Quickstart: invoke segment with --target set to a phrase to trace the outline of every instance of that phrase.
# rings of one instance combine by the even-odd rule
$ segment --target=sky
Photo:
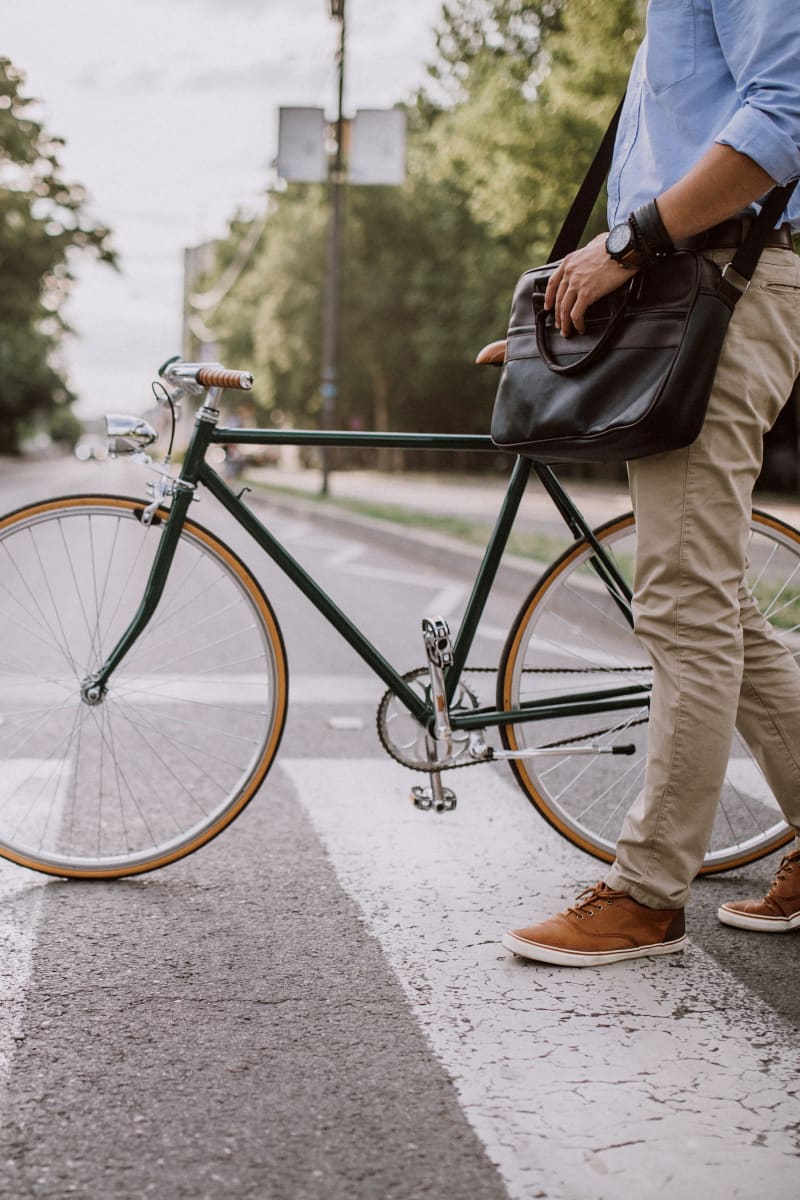
[[[149,383],[161,362],[180,349],[183,248],[222,235],[232,214],[261,212],[276,150],[279,106],[324,107],[333,115],[336,92],[334,57],[338,27],[329,17],[329,0],[141,0],[117,5],[104,0],[20,0],[3,5],[1,52],[26,74],[25,93],[42,101],[39,114],[49,132],[65,139],[63,176],[88,188],[90,214],[112,228],[122,271],[118,274],[98,264],[80,263],[66,315],[76,334],[67,339],[64,354],[69,380],[80,395],[77,414],[91,418],[105,411],[140,411],[151,404]],[[442,0],[347,0],[348,44],[345,107],[349,114],[360,108],[388,107],[406,98],[423,79]]]

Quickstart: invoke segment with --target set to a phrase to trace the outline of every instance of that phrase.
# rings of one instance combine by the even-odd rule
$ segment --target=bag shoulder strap
[[[611,165],[616,134],[625,98],[623,95],[611,120],[593,160],[588,169],[564,221],[548,258],[548,262],[558,261],[577,247],[601,190]]]
[[[798,182],[797,178],[782,186],[776,186],[769,192],[762,208],[754,220],[748,233],[724,273],[721,288],[735,304],[744,292],[753,274],[770,231],[774,229],[781,215],[785,210]],[[736,276],[747,283],[743,288],[737,285]]]

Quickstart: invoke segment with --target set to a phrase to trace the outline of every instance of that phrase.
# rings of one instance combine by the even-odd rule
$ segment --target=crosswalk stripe
[[[653,1180],[669,1181],[669,1193],[683,1200],[758,1195],[766,1178],[772,1200],[796,1197],[794,1125],[798,1118],[794,1038],[786,1025],[696,945],[683,954],[580,971],[524,963],[504,953],[497,940],[506,924],[521,924],[573,901],[578,880],[595,881],[601,872],[597,865],[538,820],[514,785],[491,767],[447,777],[459,794],[455,815],[420,814],[403,802],[412,776],[388,761],[316,759],[280,761],[312,819],[345,889],[355,898],[396,972],[436,1054],[453,1076],[465,1111],[517,1200],[539,1195],[618,1200],[621,1174],[631,1195],[654,1195]],[[769,1061],[754,1041],[769,1042]]]

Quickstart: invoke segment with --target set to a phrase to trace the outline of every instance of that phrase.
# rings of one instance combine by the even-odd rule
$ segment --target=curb
[[[245,478],[242,482],[252,489],[253,495],[276,511],[309,519],[321,527],[350,533],[362,541],[382,549],[393,549],[406,554],[412,546],[417,561],[441,568],[466,579],[474,579],[483,558],[483,551],[442,533],[413,529],[395,522],[354,513],[323,501],[279,493],[255,480]],[[506,553],[500,565],[495,586],[515,596],[526,596],[549,563]]]

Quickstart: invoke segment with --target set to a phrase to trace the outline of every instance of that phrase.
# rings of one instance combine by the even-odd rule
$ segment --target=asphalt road
[[[721,899],[762,891],[774,861],[697,883],[688,916],[692,945],[682,960],[618,965],[601,973],[532,969],[498,950],[497,937],[511,920],[559,907],[599,874],[591,859],[566,844],[536,816],[504,769],[465,772],[456,813],[440,817],[416,813],[405,801],[412,775],[381,757],[373,724],[380,685],[260,554],[245,552],[270,595],[286,638],[294,698],[278,761],[260,794],[233,826],[196,856],[150,876],[112,884],[62,883],[7,866],[0,873],[4,956],[0,972],[0,1197],[100,1197],[402,1198],[603,1200],[627,1189],[641,1197],[796,1196],[800,1119],[794,1058],[800,1005],[797,937],[765,938],[720,927],[714,914]],[[340,534],[283,513],[274,519],[290,545],[389,656],[408,669],[422,664],[418,617],[464,604],[468,581],[456,571],[360,544],[351,527]],[[123,464],[9,464],[0,481],[0,510],[56,492],[96,489],[140,493],[142,471]],[[475,650],[489,661],[521,598],[503,591],[494,598]],[[244,543],[205,498],[192,515],[224,533],[241,552]]]

